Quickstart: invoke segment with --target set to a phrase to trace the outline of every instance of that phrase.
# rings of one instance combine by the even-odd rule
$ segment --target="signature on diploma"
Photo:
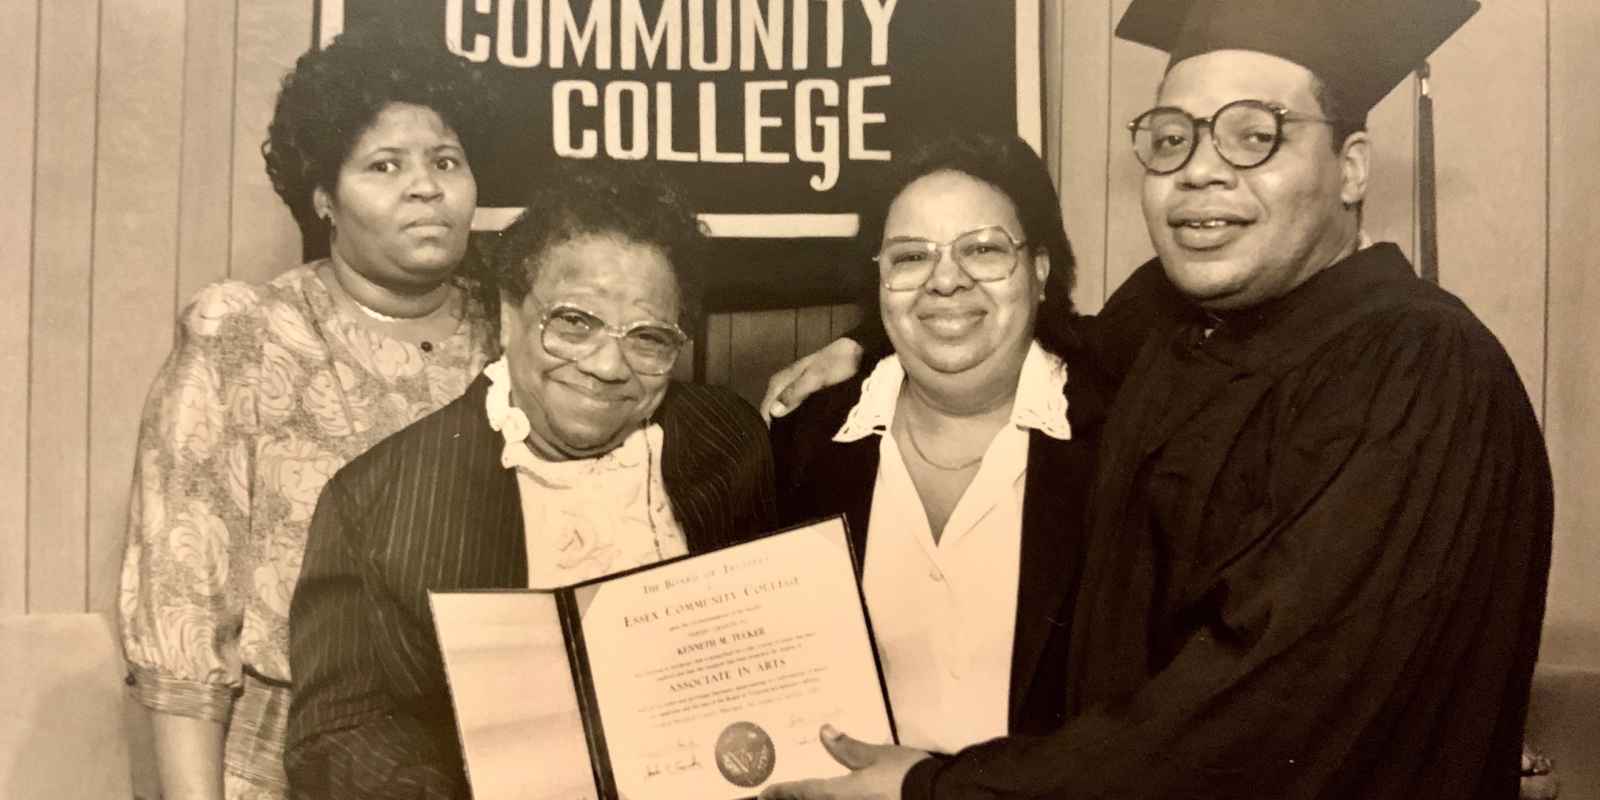
[[[792,714],[786,727],[793,739],[794,743],[803,745],[818,741],[819,731],[822,724],[830,722],[837,722],[843,713],[843,709],[838,707],[804,714],[798,713]]]
[[[650,778],[665,774],[676,774],[701,767],[698,759],[699,743],[693,739],[680,739],[671,747],[652,754],[645,767],[645,778]]]

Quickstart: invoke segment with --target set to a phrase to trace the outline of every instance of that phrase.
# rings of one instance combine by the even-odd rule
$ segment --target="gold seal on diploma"
[[[715,758],[719,771],[729,782],[742,787],[754,787],[763,783],[772,774],[775,764],[775,749],[772,739],[760,726],[740,720],[727,726],[718,737],[715,746]]]

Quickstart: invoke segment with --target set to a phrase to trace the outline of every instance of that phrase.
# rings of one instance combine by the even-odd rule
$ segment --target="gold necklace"
[[[380,323],[397,324],[427,324],[444,314],[458,321],[465,311],[465,297],[453,283],[446,288],[446,295],[437,306],[425,313],[414,316],[399,316],[387,314],[363,303],[342,281],[336,268],[329,261],[324,267],[328,272],[323,278],[324,284],[331,284],[333,292],[347,300],[360,314]]]
[[[945,471],[960,471],[968,469],[982,461],[983,457],[981,453],[976,457],[956,465],[948,465],[939,463],[928,457],[921,447],[917,439],[914,428],[908,416],[905,420],[905,429],[907,433],[907,437],[916,455],[925,463],[934,468]]]
[[[352,295],[346,292],[346,296],[356,308],[356,309],[370,318],[377,321],[387,323],[397,323],[407,321],[415,318],[410,318],[391,316],[383,313],[366,305]]]

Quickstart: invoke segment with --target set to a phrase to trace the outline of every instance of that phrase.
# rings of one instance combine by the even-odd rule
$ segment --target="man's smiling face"
[[[1285,294],[1348,252],[1356,237],[1355,213],[1345,210],[1365,193],[1366,134],[1356,133],[1340,150],[1333,147],[1330,127],[1322,122],[1285,122],[1281,147],[1264,165],[1239,170],[1222,159],[1213,146],[1209,130],[1202,132],[1194,155],[1183,168],[1169,175],[1145,174],[1141,199],[1149,234],[1168,275],[1180,291],[1202,306],[1219,310],[1248,308]],[[1280,105],[1301,116],[1322,117],[1311,71],[1284,59],[1254,51],[1218,50],[1190,57],[1174,65],[1164,79],[1157,104],[1179,108],[1204,119],[1234,100],[1253,99]]]

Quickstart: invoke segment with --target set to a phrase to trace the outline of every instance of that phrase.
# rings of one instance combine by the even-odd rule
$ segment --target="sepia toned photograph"
[[[18,301],[0,319],[0,416],[10,440],[0,464],[0,798],[184,800],[525,797],[618,799],[1276,798],[1600,799],[1600,506],[1586,480],[1600,470],[1600,281],[1591,276],[1600,140],[1600,5],[1574,0],[1,0],[8,47],[0,51],[4,269]]]

